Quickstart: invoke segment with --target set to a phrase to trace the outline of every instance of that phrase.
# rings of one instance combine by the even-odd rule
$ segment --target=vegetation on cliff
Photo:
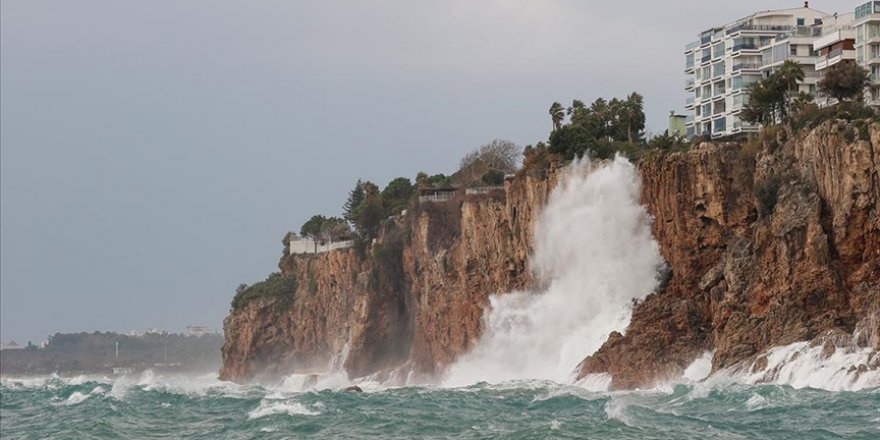
[[[265,280],[257,282],[251,285],[242,284],[237,288],[231,304],[233,310],[240,309],[252,301],[259,299],[275,299],[288,303],[292,300],[297,287],[297,281],[295,277],[290,275],[283,275],[277,271],[268,276]]]

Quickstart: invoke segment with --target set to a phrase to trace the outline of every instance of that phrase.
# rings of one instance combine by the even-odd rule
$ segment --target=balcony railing
[[[692,96],[690,96],[686,98],[686,106],[693,106],[695,102],[695,98]]]
[[[685,49],[687,50],[685,51],[689,51],[694,49],[700,47],[701,43],[700,41],[696,41],[687,44]]]
[[[759,70],[763,67],[762,66],[761,64],[751,63],[741,63],[733,66],[732,70],[735,72],[742,70]]]
[[[744,23],[737,26],[731,28],[726,31],[727,36],[728,35],[741,31],[762,31],[785,32],[791,30],[792,26],[766,25],[757,25],[746,23]]]
[[[750,43],[748,44],[743,44],[735,45],[732,50],[733,52],[737,52],[743,50],[758,50],[758,46],[756,44]]]
[[[694,87],[695,83],[695,80],[691,78],[685,80],[685,89],[689,89]]]

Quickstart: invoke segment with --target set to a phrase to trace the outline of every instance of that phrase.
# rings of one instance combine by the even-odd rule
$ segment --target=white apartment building
[[[813,48],[816,53],[815,71],[821,77],[826,69],[842,62],[856,62],[856,53],[854,47],[855,38],[854,19],[854,12],[842,14],[836,14],[824,20],[822,36],[814,40]],[[816,102],[822,107],[836,103],[832,98],[816,94]]]
[[[740,133],[757,131],[758,127],[742,122],[739,116],[748,97],[747,87],[761,78],[786,59],[794,58],[805,67],[805,80],[801,90],[808,92],[814,89],[819,76],[815,71],[815,55],[812,44],[814,39],[821,35],[821,25],[828,14],[811,8],[806,2],[803,7],[759,12],[719,27],[708,29],[701,34],[699,40],[687,45],[685,52],[686,91],[689,95],[686,100],[687,119],[686,128],[688,137],[697,136],[720,137]]]
[[[871,1],[862,4],[855,8],[853,25],[855,36],[854,49],[857,63],[870,71],[872,83],[870,88],[866,95],[866,102],[873,106],[880,106],[880,1]]]

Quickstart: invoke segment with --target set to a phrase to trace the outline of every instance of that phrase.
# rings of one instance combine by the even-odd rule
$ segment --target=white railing
[[[302,238],[289,241],[289,255],[300,254],[312,254],[328,252],[330,251],[352,247],[355,244],[353,240],[333,242],[321,243],[309,238]]]
[[[454,192],[442,192],[438,193],[423,195],[419,196],[419,203],[432,202],[445,202],[451,200]]]
[[[466,188],[466,195],[482,195],[489,194],[496,191],[504,191],[504,186],[485,186],[487,187],[482,187]]]

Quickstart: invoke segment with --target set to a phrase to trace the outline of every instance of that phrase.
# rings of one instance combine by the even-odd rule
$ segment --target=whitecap
[[[631,421],[629,417],[625,414],[626,405],[618,399],[611,398],[606,402],[605,406],[605,410],[606,416],[610,419],[616,420],[628,426],[632,427]]]
[[[746,406],[751,410],[755,410],[764,408],[767,406],[768,402],[766,398],[758,394],[753,394],[746,402]]]
[[[320,414],[320,411],[311,410],[301,403],[293,401],[280,402],[278,401],[267,401],[263,400],[257,408],[248,413],[248,419],[256,419],[273,415],[286,414],[292,416],[314,416]]]
[[[90,394],[86,394],[76,391],[67,398],[64,403],[66,405],[73,405],[81,403],[89,398]]]

